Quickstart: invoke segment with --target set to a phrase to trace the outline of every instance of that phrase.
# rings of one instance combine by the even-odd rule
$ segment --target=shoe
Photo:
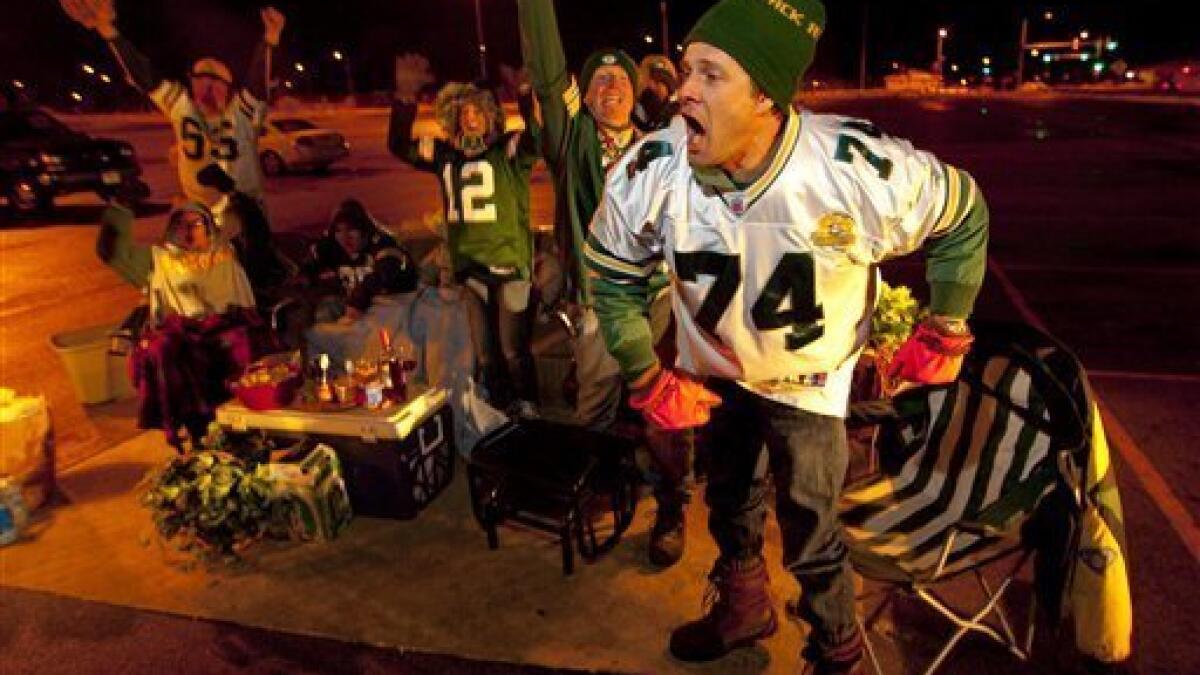
[[[706,599],[707,613],[701,618],[678,627],[671,634],[669,648],[675,658],[688,662],[703,662],[715,660],[738,648],[752,645],[759,640],[771,636],[777,629],[777,619],[768,591],[769,580],[764,561],[760,555],[749,559],[737,561],[724,559],[718,560],[709,576],[711,584]]]
[[[522,419],[535,419],[540,418],[540,412],[537,406],[530,401],[519,399],[512,402],[508,407],[508,413],[510,417]]]
[[[814,675],[861,675],[865,672],[862,661],[863,653],[863,637],[859,631],[855,630],[852,636],[831,648],[823,649],[815,642],[811,640],[802,652],[802,656],[808,664],[805,672],[810,672]]]
[[[671,505],[660,502],[654,523],[651,529],[648,550],[648,556],[651,563],[657,567],[664,568],[674,565],[682,558],[685,546],[685,513],[683,504]]]

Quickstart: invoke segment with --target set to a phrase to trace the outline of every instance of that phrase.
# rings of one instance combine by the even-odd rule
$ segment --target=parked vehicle
[[[318,127],[308,120],[297,118],[272,118],[264,125],[259,142],[260,160],[264,173],[271,176],[278,175],[294,170],[306,169],[319,171],[327,168],[333,163],[348,156],[350,145],[339,131]]]
[[[101,196],[121,191],[127,200],[137,203],[150,195],[149,187],[139,178],[142,172],[133,146],[126,142],[107,138],[94,138],[72,129],[41,108],[0,110],[0,191],[7,200],[9,209],[17,216],[29,216],[50,211],[57,196],[90,191]]]

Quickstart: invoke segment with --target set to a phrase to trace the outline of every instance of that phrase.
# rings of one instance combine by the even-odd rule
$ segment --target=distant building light
[[[1104,71],[1104,64],[1101,62],[1096,62],[1093,66],[1093,71],[1098,74]]]
[[[1054,19],[1054,15],[1052,11],[1045,11],[1043,15],[1044,20],[1049,21],[1053,20]]]
[[[15,88],[20,89],[24,89],[25,85],[22,81],[18,80],[12,80],[12,84]]]
[[[982,64],[986,66],[991,64],[991,60],[990,56],[985,56],[983,57],[982,58]]]
[[[821,86],[821,82],[817,80],[813,80],[812,83],[812,87],[815,89],[820,87]]]
[[[960,81],[960,85],[965,86],[967,85],[967,81],[966,78],[960,78],[959,83]]]
[[[70,92],[70,97],[76,102],[82,102],[83,97],[80,93],[76,91]]]
[[[1054,59],[1053,55],[1048,53],[1042,56],[1042,59],[1044,63],[1051,63]]]
[[[95,73],[94,67],[89,64],[85,63],[81,65],[82,71],[90,75]]]
[[[1137,75],[1136,71],[1130,70],[1125,72],[1125,78],[1131,80],[1136,79]]]
[[[303,73],[305,70],[305,65],[297,61],[294,65],[295,70],[298,72]]]
[[[101,81],[109,85],[112,81],[109,75],[105,73],[101,73],[99,77],[100,77]]]
[[[1082,30],[1079,35],[1080,39],[1086,40],[1089,39],[1089,35],[1090,35],[1089,31],[1085,30]]]
[[[1034,49],[1031,49],[1031,56],[1035,57],[1039,56],[1040,51],[1036,48],[1032,48]]]
[[[985,66],[982,70],[983,75],[987,76],[991,76],[992,69],[989,67]]]
[[[681,52],[683,51],[683,47],[682,44],[676,44],[676,50],[677,52]]]
[[[893,70],[898,70],[900,66],[898,62],[894,61],[890,64]]]
[[[959,68],[960,67],[956,64],[951,64],[951,71],[954,72],[958,72]]]
[[[1115,51],[1118,47],[1118,41],[1114,40],[1109,40],[1106,45],[1107,51]]]
[[[644,43],[651,44],[653,43],[653,38],[651,35],[647,34],[643,36]]]
[[[343,58],[343,53],[338,50],[333,50],[332,55],[333,59],[340,62]]]
[[[1090,60],[1090,56],[1091,55],[1086,52],[1084,52],[1079,55],[1080,60],[1085,62],[1089,60]]]
[[[289,89],[293,88],[294,86],[293,82],[289,80],[284,82],[284,86]]]
[[[941,38],[946,38],[948,35],[948,30],[945,28],[939,28],[938,32],[938,36]]]

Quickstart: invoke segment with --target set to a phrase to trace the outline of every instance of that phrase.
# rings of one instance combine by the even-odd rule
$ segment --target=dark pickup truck
[[[140,178],[141,170],[133,147],[128,143],[112,139],[94,138],[73,130],[43,110],[29,109],[0,110],[0,193],[6,198],[10,211],[17,216],[29,216],[49,212],[57,195],[92,191],[102,197],[120,192],[127,201],[137,202],[149,196],[149,189]]]

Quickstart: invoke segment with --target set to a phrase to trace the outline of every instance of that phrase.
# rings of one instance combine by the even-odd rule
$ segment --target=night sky
[[[1063,39],[1084,28],[1095,35],[1112,35],[1120,42],[1117,54],[1135,68],[1173,59],[1200,57],[1200,37],[1171,3],[1153,0],[1134,3],[1105,1],[1056,4],[1021,2],[876,2],[829,0],[829,24],[818,50],[813,77],[856,83],[864,6],[869,6],[868,69],[871,76],[883,75],[893,61],[927,68],[934,56],[937,28],[944,25],[952,31],[945,44],[947,60],[977,67],[983,55],[991,56],[998,75],[1013,70],[1021,15],[1031,17],[1030,39]],[[473,0],[280,0],[276,5],[289,16],[283,44],[288,64],[300,59],[308,66],[306,79],[296,84],[309,91],[335,91],[344,81],[343,69],[328,56],[335,47],[350,54],[359,90],[390,88],[393,54],[409,51],[426,53],[441,79],[470,79],[478,75]],[[237,0],[118,0],[119,28],[165,72],[178,77],[193,58],[210,54],[227,60],[237,73],[245,67],[251,48],[261,33],[256,3]],[[23,2],[4,0],[9,9],[0,25],[0,78],[25,80],[49,97],[50,89],[86,84],[80,65],[85,59],[112,71],[111,61],[98,38],[69,22],[55,0]],[[623,46],[636,57],[661,49],[658,0],[611,0],[596,2],[558,0],[557,7],[571,65],[577,66],[591,49],[607,45]],[[514,0],[482,0],[491,72],[499,62],[517,64],[520,60]],[[692,23],[711,3],[707,0],[672,0],[669,4],[671,41],[678,42]],[[1049,8],[1056,18],[1048,23],[1041,16]],[[642,40],[647,33],[654,35],[653,47]]]

